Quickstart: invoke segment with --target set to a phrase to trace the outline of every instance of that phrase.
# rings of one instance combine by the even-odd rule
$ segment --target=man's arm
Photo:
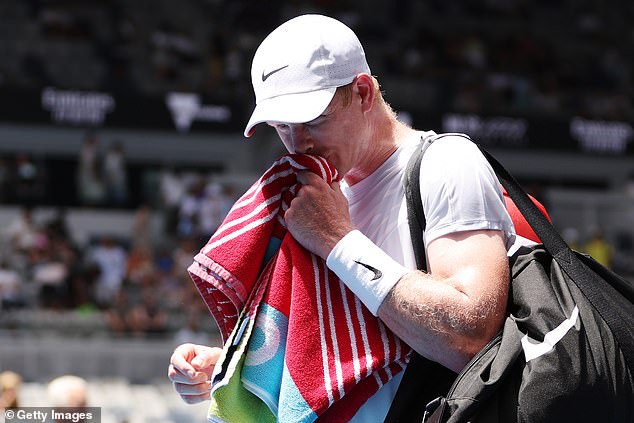
[[[479,230],[460,232],[440,237],[432,241],[427,247],[430,274],[408,270],[389,291],[378,308],[377,314],[389,328],[422,355],[458,372],[499,330],[503,322],[507,299],[509,275],[508,262],[503,236],[500,231]],[[355,229],[351,224],[346,200],[336,183],[329,185],[316,175],[303,172],[298,178],[304,185],[291,203],[285,217],[289,230],[301,245],[325,259],[342,238]],[[373,243],[372,248],[379,250]]]
[[[457,372],[500,330],[504,320],[508,291],[509,269],[502,233],[498,231],[479,230],[451,234],[432,241],[427,249],[430,274],[416,271],[405,274],[388,294],[378,310],[378,315],[387,326],[420,354]]]

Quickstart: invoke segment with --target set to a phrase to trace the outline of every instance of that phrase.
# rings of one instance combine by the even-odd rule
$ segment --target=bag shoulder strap
[[[441,396],[445,396],[457,376],[454,372],[437,363],[425,358],[413,351],[408,365],[404,373],[396,394],[384,422],[389,423],[422,422],[425,414],[425,405]],[[419,270],[427,271],[423,234],[426,224],[420,192],[420,168],[424,150],[422,142],[409,160],[406,170],[404,185],[410,231],[417,266]]]
[[[420,191],[420,171],[422,159],[426,150],[425,143],[431,143],[441,138],[449,136],[459,136],[471,140],[467,135],[459,133],[439,133],[422,139],[422,141],[410,158],[407,165],[404,181],[404,188],[405,192],[410,233],[416,261],[417,269],[427,271],[426,257],[423,236],[424,231],[426,227],[426,221]]]
[[[426,221],[423,209],[422,200],[420,193],[420,169],[422,158],[424,154],[424,149],[421,143],[407,163],[404,185],[410,234],[416,261],[417,269],[427,272],[426,256],[423,235],[426,225]]]

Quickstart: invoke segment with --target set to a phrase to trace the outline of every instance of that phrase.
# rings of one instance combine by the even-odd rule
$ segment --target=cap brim
[[[284,95],[271,98],[260,101],[256,106],[246,127],[244,133],[244,137],[250,137],[253,133],[256,125],[266,122],[305,123],[315,119],[324,112],[333,98],[337,88],[333,87],[311,92]]]

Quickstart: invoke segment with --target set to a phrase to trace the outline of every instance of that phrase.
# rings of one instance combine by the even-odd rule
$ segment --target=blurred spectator
[[[206,240],[200,243],[197,243],[196,239],[192,237],[180,237],[177,245],[172,254],[173,260],[173,273],[180,279],[189,277],[187,273],[187,268],[192,264],[193,258],[203,246]]]
[[[226,37],[220,30],[217,29],[212,31],[207,44],[208,49],[207,56],[207,60],[205,66],[205,76],[203,82],[203,90],[206,92],[212,92],[222,87],[225,76],[225,68],[226,66],[225,59],[227,55],[227,45],[228,41]]]
[[[128,323],[128,318],[131,308],[128,291],[123,289],[116,294],[112,304],[105,312],[105,318],[107,326],[111,332],[117,335],[125,335],[129,333],[131,329]]]
[[[217,229],[220,225],[229,211],[233,203],[232,199],[228,197],[222,185],[215,182],[210,182],[205,188],[204,194],[200,201],[198,213],[199,219],[199,230],[200,234],[204,239],[208,239]]]
[[[7,371],[0,372],[0,411],[11,408],[16,408],[20,407],[19,397],[19,393],[22,382],[22,377],[18,374],[12,371]]]
[[[133,18],[124,14],[120,5],[114,2],[109,2],[108,8],[109,23],[112,29],[111,33],[104,36],[96,41],[97,51],[106,63],[108,70],[104,75],[104,79],[102,82],[103,89],[116,92],[135,93],[138,88],[132,79],[130,64],[134,58],[134,46],[138,33]]]
[[[72,229],[67,220],[67,209],[60,207],[53,211],[52,216],[43,224],[47,247],[39,255],[40,265],[33,264],[34,268],[39,270],[39,275],[35,278],[43,285],[40,294],[41,303],[45,306],[51,306],[51,302],[58,306],[69,308],[76,308],[91,303],[92,293],[92,286],[84,279],[83,258],[82,253],[77,247]],[[59,301],[52,301],[57,297]]]
[[[90,34],[91,29],[78,15],[73,8],[65,6],[56,2],[51,3],[47,2],[39,10],[37,17],[37,22],[42,33],[52,38],[69,39],[74,39],[87,38]]]
[[[596,228],[591,231],[590,238],[583,247],[583,251],[593,257],[596,261],[609,268],[613,268],[613,262],[614,252],[613,248],[606,239],[603,232],[600,229]]]
[[[18,216],[10,222],[5,231],[5,236],[10,248],[15,251],[22,254],[26,254],[31,247],[35,244],[38,233],[38,229],[33,218],[33,209],[29,206],[22,207]]]
[[[80,408],[88,406],[88,387],[87,383],[83,378],[73,375],[65,375],[56,378],[49,382],[47,388],[48,399],[51,407]]]
[[[186,326],[179,329],[174,336],[174,341],[177,346],[184,343],[192,343],[202,345],[210,345],[211,340],[208,333],[201,329],[201,321],[208,322],[207,315],[198,311],[190,312],[189,311]]]
[[[627,22],[634,12],[627,2],[619,2],[613,9],[619,12],[606,12],[599,2],[539,2],[535,4],[524,1],[451,2],[446,4],[440,1],[417,2],[413,1],[386,3],[379,14],[368,16],[351,2],[299,1],[261,5],[208,0],[179,3],[165,3],[147,9],[139,2],[90,2],[91,14],[84,13],[71,2],[27,2],[17,24],[18,32],[6,40],[15,57],[6,58],[19,66],[2,68],[6,80],[29,86],[64,86],[58,63],[42,45],[52,39],[61,52],[74,52],[77,45],[90,44],[97,53],[83,58],[89,68],[104,68],[103,76],[90,81],[93,89],[105,88],[127,93],[135,89],[144,94],[163,94],[173,90],[235,95],[249,91],[249,79],[244,62],[251,58],[258,41],[272,23],[303,13],[324,13],[343,20],[356,30],[362,40],[373,44],[371,51],[377,71],[388,79],[408,78],[441,86],[442,100],[468,110],[489,104],[477,104],[472,97],[480,80],[484,98],[494,97],[497,110],[511,111],[518,106],[530,112],[578,115],[583,112],[602,113],[608,116],[632,116],[634,106],[628,101],[632,96],[632,39],[621,22]],[[443,25],[425,25],[422,31],[416,16],[424,16],[430,23],[457,19],[465,32],[448,31]],[[508,76],[508,89],[486,84],[490,76],[502,74]],[[461,78],[480,70],[484,74],[465,83]],[[560,22],[568,22],[568,31],[561,31]]]
[[[614,247],[613,270],[617,273],[627,277],[634,277],[634,237],[628,232],[622,230],[616,233]]]
[[[167,325],[168,317],[166,313],[162,308],[158,301],[154,290],[150,288],[146,288],[141,290],[141,298],[130,310],[127,321],[132,334],[139,335],[158,335],[165,334],[168,328]]]
[[[105,184],[106,198],[107,204],[115,206],[125,206],[128,200],[128,182],[126,162],[123,145],[120,141],[115,141],[108,149],[105,154],[103,162],[103,179]]]
[[[154,276],[155,272],[154,258],[153,251],[149,245],[137,244],[131,248],[128,254],[127,259],[126,280],[133,284],[140,284],[149,276]]]
[[[74,240],[74,237],[69,227],[67,220],[67,210],[62,207],[58,207],[54,212],[53,216],[48,220],[45,226],[49,237],[52,240],[66,240],[73,244]]]
[[[45,225],[38,243],[31,251],[32,280],[40,287],[40,303],[42,307],[51,308],[63,308],[79,306],[84,300],[82,290],[74,284],[76,273],[80,271],[80,257],[71,239],[69,229],[66,225],[64,211],[58,211]]]
[[[459,79],[456,83],[452,106],[454,110],[465,113],[479,113],[483,111],[486,98],[485,92],[484,92],[486,84],[482,79],[482,73],[471,73]]]
[[[46,236],[42,236],[36,244],[31,248],[29,256],[29,268],[31,269],[32,281],[38,287],[40,304],[44,308],[49,308],[60,309],[65,307],[67,303],[68,289],[70,273],[68,265],[64,260],[63,252],[58,249],[53,249],[50,241]]]
[[[235,200],[227,193],[227,189],[222,185],[216,182],[207,183],[201,175],[194,175],[189,183],[185,182],[187,189],[186,193],[182,198],[178,209],[177,236],[182,237],[188,237],[201,238],[204,242],[215,232],[222,222]]]
[[[143,247],[147,249],[152,248],[153,244],[152,212],[150,207],[146,205],[142,205],[135,210],[132,231],[132,248],[139,247]]]
[[[69,300],[69,307],[78,310],[90,313],[95,312],[97,308],[98,302],[96,298],[96,287],[101,273],[100,268],[96,263],[92,262],[83,255],[79,255],[77,266],[71,274]]]
[[[165,216],[165,230],[167,234],[172,235],[176,234],[177,230],[179,209],[181,201],[185,194],[185,186],[182,179],[172,167],[166,167],[161,171],[160,178],[160,189],[162,204]]]
[[[123,284],[127,269],[127,255],[125,249],[115,241],[114,237],[107,235],[103,235],[96,246],[90,249],[88,256],[88,262],[96,264],[99,271],[99,275],[96,282],[95,291],[95,298],[99,306],[108,307],[112,302]]]
[[[97,135],[94,131],[88,131],[85,135],[79,154],[77,180],[79,204],[92,206],[102,204],[105,199],[105,189],[101,173],[99,143]]]
[[[572,227],[568,227],[563,230],[561,234],[564,239],[571,249],[578,251],[582,251],[582,246],[580,243],[580,236],[579,232],[576,228]]]
[[[179,209],[177,229],[177,235],[183,237],[196,237],[200,235],[200,217],[199,213],[201,204],[204,198],[205,192],[205,182],[203,178],[199,176],[189,185],[185,195],[181,201]]]
[[[169,82],[179,80],[184,67],[192,64],[196,64],[200,59],[200,53],[196,44],[190,35],[183,31],[176,29],[170,22],[163,20],[158,26],[151,35],[150,42],[152,63],[154,67],[156,77],[160,80]]]
[[[5,260],[0,260],[0,309],[4,310],[8,310],[25,306],[26,302],[22,292],[24,281],[20,273],[14,269],[8,266]]]
[[[157,266],[156,278],[160,279],[160,287],[155,290],[161,301],[161,308],[171,315],[182,315],[187,311],[200,309],[201,303],[198,298],[194,298],[190,294],[193,284],[184,268],[179,278],[173,270],[172,266],[166,267]],[[206,307],[203,302],[203,308]]]
[[[43,197],[45,176],[43,167],[34,161],[29,155],[22,153],[18,153],[15,157],[15,165],[13,181],[15,197],[15,201],[21,204],[33,204],[39,201]]]

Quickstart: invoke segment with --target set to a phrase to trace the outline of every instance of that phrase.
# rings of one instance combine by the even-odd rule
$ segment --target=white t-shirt
[[[515,240],[514,227],[505,205],[498,179],[488,163],[474,144],[462,136],[447,134],[437,135],[430,131],[420,132],[403,142],[396,152],[368,177],[351,187],[342,182],[342,191],[348,200],[353,225],[398,262],[414,270],[416,266],[407,217],[407,208],[403,184],[406,166],[412,154],[423,139],[426,148],[421,164],[420,179],[421,197],[427,223],[424,238],[426,246],[436,238],[455,232],[486,229],[503,231],[508,250]],[[388,411],[402,377],[403,371],[383,387],[360,408],[351,422],[383,421]]]

